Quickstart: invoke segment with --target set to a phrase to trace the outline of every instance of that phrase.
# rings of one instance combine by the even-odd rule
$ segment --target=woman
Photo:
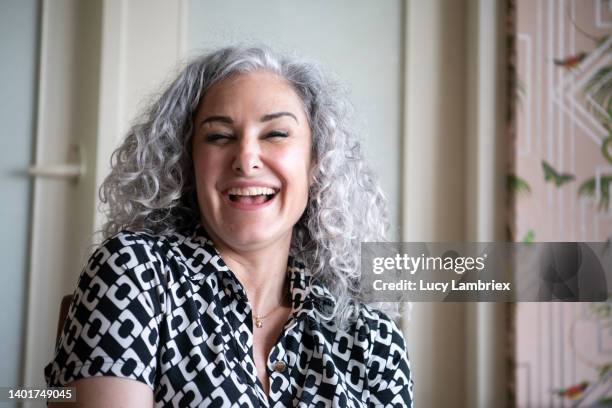
[[[81,276],[54,360],[44,369],[50,386],[74,384],[79,401],[102,406],[325,406],[412,405],[412,383],[404,339],[394,322],[384,313],[359,301],[360,242],[385,240],[386,204],[360,153],[360,146],[349,126],[348,105],[316,65],[279,56],[264,48],[223,48],[191,62],[148,111],[143,124],[134,126],[114,155],[111,173],[100,190],[109,210],[103,245],[93,254]]]

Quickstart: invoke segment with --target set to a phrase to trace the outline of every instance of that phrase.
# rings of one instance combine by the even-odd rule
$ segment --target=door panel
[[[43,0],[42,4],[40,62],[38,85],[38,111],[34,165],[42,169],[61,165],[76,160],[77,151],[85,166],[85,174],[77,179],[36,177],[34,182],[31,239],[26,350],[24,361],[24,384],[30,386],[44,386],[43,366],[50,360],[55,342],[56,328],[61,297],[73,291],[80,271],[91,248],[95,207],[95,166],[100,52],[101,1],[57,0]],[[30,406],[39,406],[41,402],[37,401]]]

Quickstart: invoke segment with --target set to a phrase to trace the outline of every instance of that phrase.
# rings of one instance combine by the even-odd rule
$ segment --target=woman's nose
[[[248,175],[262,168],[262,164],[260,156],[260,148],[257,140],[249,140],[246,138],[242,138],[239,143],[237,151],[232,164],[233,170],[244,175]]]

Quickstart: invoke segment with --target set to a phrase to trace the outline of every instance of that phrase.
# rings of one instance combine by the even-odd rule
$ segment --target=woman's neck
[[[290,242],[290,238],[275,243],[275,244],[249,251],[237,251],[221,243],[216,246],[224,261],[233,272],[245,289],[254,314],[264,315],[281,305],[286,305],[286,301],[288,292],[287,269]]]

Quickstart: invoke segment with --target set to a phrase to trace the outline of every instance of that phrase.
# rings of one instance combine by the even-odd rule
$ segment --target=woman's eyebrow
[[[201,126],[207,123],[216,122],[220,122],[228,124],[233,124],[233,120],[229,117],[225,116],[211,116],[206,118],[200,122],[200,126]]]
[[[263,122],[272,120],[283,116],[287,116],[292,117],[299,125],[299,122],[297,118],[293,113],[287,112],[275,112],[277,113],[273,113],[267,114],[261,117],[260,121]]]

